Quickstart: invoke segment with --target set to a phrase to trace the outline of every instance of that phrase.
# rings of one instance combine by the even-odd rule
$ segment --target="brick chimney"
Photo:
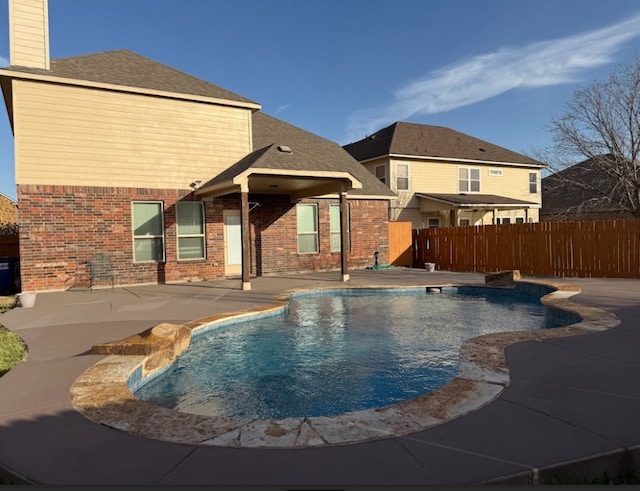
[[[49,45],[48,10],[48,0],[9,0],[10,61],[10,65],[50,70]]]

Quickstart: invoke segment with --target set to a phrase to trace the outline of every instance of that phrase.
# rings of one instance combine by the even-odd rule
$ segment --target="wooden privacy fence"
[[[412,258],[412,222],[403,222],[397,221],[395,222],[389,222],[389,263],[395,266],[411,266],[413,261]]]
[[[517,268],[522,274],[576,277],[601,277],[640,278],[640,220],[622,219],[618,220],[534,223],[422,229],[413,231],[413,266],[423,268],[426,262],[436,263],[438,269],[457,271],[491,272]]]

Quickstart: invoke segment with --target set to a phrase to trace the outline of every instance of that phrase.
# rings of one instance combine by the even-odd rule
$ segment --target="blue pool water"
[[[138,398],[185,412],[210,415],[267,418],[330,416],[358,410],[385,406],[416,397],[441,387],[457,375],[459,347],[467,339],[488,333],[546,328],[543,308],[538,298],[510,293],[488,293],[472,294],[473,290],[453,289],[439,293],[426,293],[423,288],[420,292],[363,294],[335,293],[331,295],[308,296],[292,300],[287,313],[223,326],[193,339],[191,345],[166,372],[136,390]]]

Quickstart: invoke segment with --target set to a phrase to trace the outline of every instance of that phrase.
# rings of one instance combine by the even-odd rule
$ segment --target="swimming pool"
[[[269,317],[237,321],[209,329],[194,337],[190,347],[163,373],[147,381],[134,392],[136,396],[151,403],[193,414],[257,419],[329,416],[392,405],[432,392],[455,378],[458,372],[460,347],[468,339],[487,334],[511,331],[526,331],[553,327],[559,323],[548,318],[538,296],[503,289],[453,287],[440,289],[370,290],[346,289],[302,295],[292,298],[286,311]]]
[[[512,344],[524,342],[539,342],[567,336],[584,335],[613,328],[619,325],[619,319],[609,312],[574,303],[568,299],[581,290],[568,283],[546,279],[529,279],[517,282],[511,291],[528,295],[543,302],[545,319],[560,326],[552,329],[539,329],[480,335],[464,342],[460,349],[460,362],[457,376],[447,384],[427,394],[384,407],[351,412],[329,417],[269,418],[210,416],[179,411],[147,402],[135,397],[132,393],[172,366],[180,353],[200,336],[249,318],[255,319],[283,312],[290,300],[306,295],[331,295],[348,292],[355,294],[387,288],[388,293],[404,293],[410,288],[424,292],[433,289],[440,289],[444,292],[453,285],[443,283],[424,285],[421,274],[417,281],[403,277],[394,279],[393,285],[374,285],[370,280],[364,284],[337,288],[332,285],[284,291],[276,296],[270,304],[257,304],[246,310],[217,314],[181,325],[161,324],[118,341],[95,346],[96,354],[108,355],[83,372],[75,381],[70,389],[74,408],[92,422],[141,437],[183,444],[243,448],[296,448],[344,445],[405,435],[439,425],[474,411],[496,399],[511,382],[507,352]],[[458,286],[462,292],[465,288],[486,289],[480,285]]]

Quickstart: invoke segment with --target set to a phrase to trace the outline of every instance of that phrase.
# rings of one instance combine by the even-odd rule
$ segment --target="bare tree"
[[[566,202],[565,211],[573,214],[584,212],[603,212],[614,211],[640,218],[640,177],[639,173],[640,141],[640,57],[635,62],[621,65],[606,80],[596,81],[575,91],[566,106],[563,114],[551,121],[550,126],[554,141],[552,152],[553,160],[549,160],[549,153],[538,156],[551,163],[549,169],[556,172],[545,179],[543,190],[546,200]]]

